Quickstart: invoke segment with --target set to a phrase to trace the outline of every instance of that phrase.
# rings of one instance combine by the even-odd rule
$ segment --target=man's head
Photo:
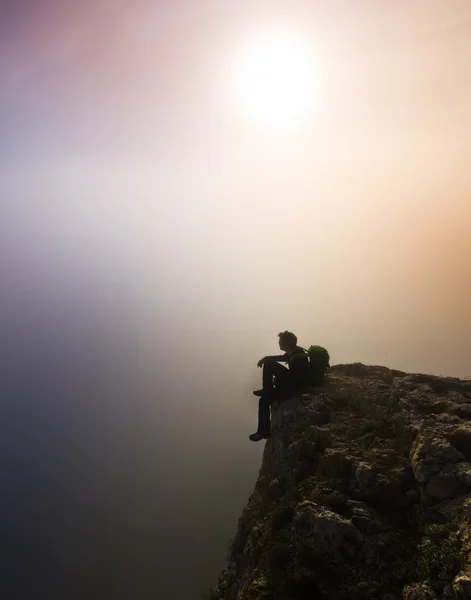
[[[281,350],[288,353],[292,352],[296,349],[297,345],[297,338],[294,333],[287,331],[278,334],[279,338],[279,346]]]

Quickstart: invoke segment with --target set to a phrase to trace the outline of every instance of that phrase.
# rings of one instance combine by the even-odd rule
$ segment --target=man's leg
[[[259,401],[258,418],[258,423],[257,432],[248,437],[253,441],[260,441],[261,439],[268,438],[270,434],[270,406],[273,400],[273,394],[268,393],[264,393],[264,395],[260,397]]]
[[[272,395],[266,394],[260,398],[259,403],[258,422],[258,426],[257,431],[265,437],[269,437],[270,431],[270,408],[272,401]]]
[[[280,400],[289,392],[290,382],[290,372],[287,368],[275,361],[267,361],[263,367],[263,390],[259,390],[253,393],[261,396],[259,402],[258,427],[257,432],[248,437],[253,441],[259,441],[270,436],[270,407],[273,401]],[[273,379],[275,379],[276,389],[273,386]]]
[[[283,388],[289,386],[289,376],[290,374],[288,368],[275,361],[267,361],[263,366],[262,384],[264,392],[271,392],[273,389],[273,379],[275,378],[276,385]]]

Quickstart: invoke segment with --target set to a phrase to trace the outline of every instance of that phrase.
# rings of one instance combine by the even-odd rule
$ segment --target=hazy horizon
[[[321,344],[329,349],[332,364],[358,361],[407,371],[471,378],[471,169],[471,5],[466,0],[381,3],[372,0],[304,2],[172,2],[106,0],[71,2],[18,0],[0,5],[0,248],[3,397],[1,408],[9,576],[6,584],[22,598],[195,599],[214,582],[223,566],[227,543],[255,482],[264,446],[247,441],[256,426],[257,401],[251,391],[260,384],[259,357],[277,352],[277,332],[287,329],[296,332],[300,345]],[[246,38],[279,27],[309,42],[316,76],[315,95],[307,115],[283,129],[271,129],[247,117],[234,95],[234,74]]]

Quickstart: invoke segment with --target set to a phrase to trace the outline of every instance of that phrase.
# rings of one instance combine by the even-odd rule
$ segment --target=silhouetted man
[[[258,362],[257,367],[263,367],[262,382],[262,389],[253,391],[255,396],[260,396],[257,432],[249,436],[250,441],[258,441],[268,438],[270,434],[270,406],[275,401],[279,401],[285,398],[293,391],[297,391],[308,384],[310,366],[308,357],[305,351],[297,345],[297,338],[294,333],[287,331],[278,334],[279,338],[279,347],[286,354],[275,356],[266,356]],[[281,365],[279,361],[288,363],[288,368]]]

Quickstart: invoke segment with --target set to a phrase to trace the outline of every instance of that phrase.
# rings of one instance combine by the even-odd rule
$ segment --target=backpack
[[[328,351],[323,347],[316,345],[311,345],[307,351],[310,365],[310,384],[314,386],[320,386],[324,385],[324,380],[327,370],[330,366],[329,362],[330,358]]]

